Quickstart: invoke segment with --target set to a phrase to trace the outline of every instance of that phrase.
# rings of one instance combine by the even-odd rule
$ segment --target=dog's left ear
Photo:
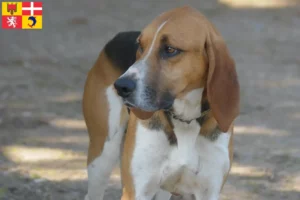
[[[208,101],[212,110],[213,115],[215,118],[221,131],[227,132],[236,117],[239,113],[240,91],[238,79],[234,61],[231,57],[224,41],[220,35],[216,31],[212,29],[207,35],[205,47],[208,58],[208,64],[207,89],[207,95]]]

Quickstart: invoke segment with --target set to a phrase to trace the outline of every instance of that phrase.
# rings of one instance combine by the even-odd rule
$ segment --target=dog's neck
[[[206,115],[208,114],[210,110],[209,109],[202,112],[202,108],[201,111],[201,113],[199,117],[194,119],[191,119],[187,120],[183,118],[180,117],[182,116],[178,116],[171,110],[166,111],[164,112],[172,118],[179,121],[184,123],[189,124],[194,120],[196,120],[200,125],[201,126],[205,120],[206,119]]]
[[[201,128],[200,133],[202,135],[213,141],[218,138],[221,132],[219,129],[216,121],[212,114],[209,103],[206,97],[206,91],[202,89],[198,89],[192,91],[185,96],[181,99],[176,99],[172,108],[172,109],[164,112],[171,126],[174,127],[174,121],[176,124],[176,121],[183,125],[185,124],[188,125],[193,121],[197,121]]]
[[[205,93],[201,90],[193,91],[183,99],[179,100],[175,100],[174,105],[170,110],[155,113],[150,119],[143,121],[146,127],[150,129],[160,130],[164,130],[165,133],[171,145],[177,144],[177,140],[176,136],[174,132],[174,126],[183,126],[186,128],[188,128],[195,125],[195,122],[199,124],[201,128],[199,134],[203,136],[212,141],[217,139],[221,132],[218,128],[217,122],[213,116],[208,102]],[[202,97],[202,91],[204,95]]]
[[[203,89],[202,88],[200,89],[196,89],[189,92],[181,98],[175,99],[174,103],[171,110],[170,111],[171,116],[175,119],[179,120],[180,121],[189,123],[194,120],[200,117],[201,115],[201,101]]]

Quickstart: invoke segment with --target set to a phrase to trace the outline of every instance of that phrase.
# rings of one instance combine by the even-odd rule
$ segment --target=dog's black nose
[[[136,84],[134,80],[127,78],[120,78],[115,81],[114,86],[118,93],[121,97],[127,97],[135,90],[136,86]]]

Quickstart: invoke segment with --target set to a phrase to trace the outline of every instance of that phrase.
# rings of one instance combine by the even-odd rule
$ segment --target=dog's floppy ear
[[[208,59],[208,63],[207,90],[207,95],[208,101],[212,110],[213,115],[218,123],[218,125],[221,131],[227,132],[230,127],[232,123],[239,113],[239,103],[240,93],[239,84],[235,67],[235,62],[231,57],[229,53],[225,43],[221,36],[216,33],[215,30],[211,29],[208,34],[206,40],[205,46]]]

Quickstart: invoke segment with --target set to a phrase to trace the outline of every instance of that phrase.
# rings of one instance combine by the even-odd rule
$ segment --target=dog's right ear
[[[207,97],[214,117],[218,123],[219,128],[224,132],[227,132],[230,126],[239,113],[240,93],[239,84],[235,67],[235,62],[231,57],[223,39],[214,31],[216,30],[211,29],[208,34],[206,40],[205,46],[206,52],[208,56],[208,65],[207,90]]]

